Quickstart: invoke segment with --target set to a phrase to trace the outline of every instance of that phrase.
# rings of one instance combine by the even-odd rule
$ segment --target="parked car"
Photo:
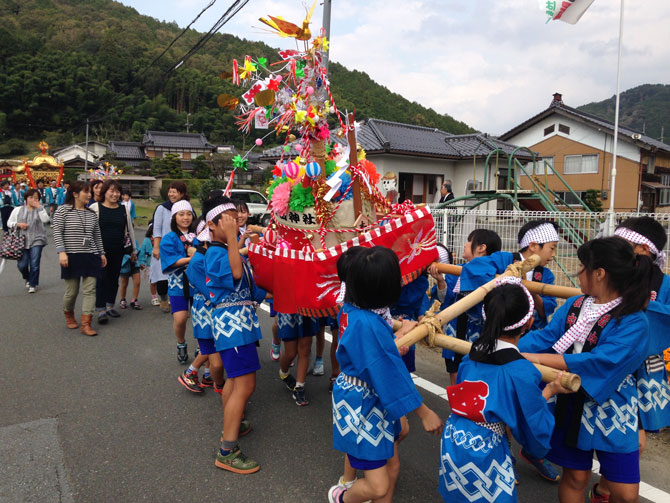
[[[268,202],[265,196],[259,192],[253,190],[241,189],[233,189],[231,195],[231,199],[240,200],[246,202],[250,212],[250,223],[266,226],[269,225],[270,219],[270,214],[268,208]]]

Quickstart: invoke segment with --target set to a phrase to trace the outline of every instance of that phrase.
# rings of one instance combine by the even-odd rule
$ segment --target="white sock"
[[[304,388],[305,383],[303,382],[296,382],[296,387],[300,387]]]

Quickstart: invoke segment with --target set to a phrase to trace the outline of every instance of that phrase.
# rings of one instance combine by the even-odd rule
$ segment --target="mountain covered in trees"
[[[87,117],[91,119],[91,139],[140,140],[145,130],[183,131],[188,118],[192,131],[204,132],[212,143],[231,143],[241,146],[243,137],[234,124],[233,113],[217,108],[216,99],[220,93],[242,94],[240,89],[218,77],[223,70],[230,70],[233,59],[243,60],[245,55],[268,58],[270,62],[278,60],[277,49],[228,34],[217,34],[176,71],[168,72],[204,35],[190,29],[168,49],[164,56],[155,61],[182,30],[174,23],[161,22],[113,0],[0,0],[0,141],[15,138],[33,139],[50,135],[60,145],[82,138]],[[341,109],[356,109],[358,119],[372,117],[438,128],[454,133],[472,132],[468,125],[391,92],[362,72],[349,70],[337,63],[330,63],[330,77],[335,101]]]
[[[620,93],[620,123],[624,126],[642,132],[655,139],[660,139],[663,133],[664,143],[670,143],[670,85],[656,84],[644,84]],[[590,103],[577,108],[578,109],[604,118],[613,122],[615,118],[615,95],[610,98],[599,102]]]

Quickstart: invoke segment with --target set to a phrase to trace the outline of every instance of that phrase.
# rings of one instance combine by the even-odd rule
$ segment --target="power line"
[[[202,36],[199,41],[181,57],[177,63],[176,63],[162,75],[164,77],[168,76],[180,67],[193,55],[205,45],[213,36],[220,29],[242,9],[250,0],[235,0],[233,3],[205,35]]]

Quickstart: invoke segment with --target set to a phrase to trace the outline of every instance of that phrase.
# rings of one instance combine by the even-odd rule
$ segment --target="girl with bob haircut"
[[[398,258],[390,249],[378,246],[364,249],[352,262],[346,275],[346,289],[345,302],[338,316],[339,330],[339,342],[337,356],[341,371],[333,387],[333,434],[334,448],[345,453],[352,468],[365,471],[365,478],[359,479],[348,489],[339,484],[329,488],[328,497],[331,503],[357,503],[385,498],[392,494],[399,471],[397,446],[394,441],[400,433],[400,418],[413,410],[420,418],[426,431],[438,435],[443,423],[437,415],[424,404],[394,343],[393,331],[386,317],[390,318],[388,307],[396,302],[400,295],[401,275]],[[403,335],[416,324],[405,321],[398,335]],[[370,424],[375,425],[372,432],[368,429]]]
[[[185,200],[179,200],[171,206],[170,232],[163,236],[160,242],[160,251],[162,271],[168,278],[168,292],[173,320],[173,327],[177,342],[177,356],[179,363],[186,364],[188,360],[187,345],[185,341],[186,323],[190,307],[191,295],[188,278],[184,272],[196,250],[197,243],[195,233],[195,214],[190,203]]]
[[[502,277],[498,281],[498,286],[485,296],[482,312],[485,322],[481,335],[473,345],[470,354],[463,359],[458,371],[457,384],[446,387],[452,413],[445,425],[442,437],[439,476],[439,490],[445,502],[517,502],[513,457],[506,436],[506,425],[527,451],[538,458],[542,458],[549,450],[549,443],[554,426],[554,417],[547,404],[547,400],[557,393],[569,392],[560,385],[560,376],[540,392],[541,373],[520,354],[516,344],[533,323],[534,302],[532,296],[517,278]],[[484,475],[472,481],[473,472],[469,472],[467,478],[463,473],[474,464],[482,474],[498,470],[499,476],[489,478]],[[461,441],[465,437],[473,439],[474,444]],[[467,484],[455,483],[466,478]]]
[[[545,329],[531,332],[520,341],[519,348],[529,361],[580,374],[583,387],[575,394],[559,396],[555,408],[556,427],[552,436],[548,459],[563,468],[559,489],[559,500],[563,503],[583,502],[590,479],[594,450],[600,463],[600,473],[608,480],[612,502],[637,501],[639,492],[638,395],[634,374],[648,355],[649,324],[643,311],[651,294],[652,260],[644,255],[636,255],[628,242],[618,236],[589,241],[578,248],[578,255],[581,265],[578,276],[583,295],[568,299],[556,312]]]

